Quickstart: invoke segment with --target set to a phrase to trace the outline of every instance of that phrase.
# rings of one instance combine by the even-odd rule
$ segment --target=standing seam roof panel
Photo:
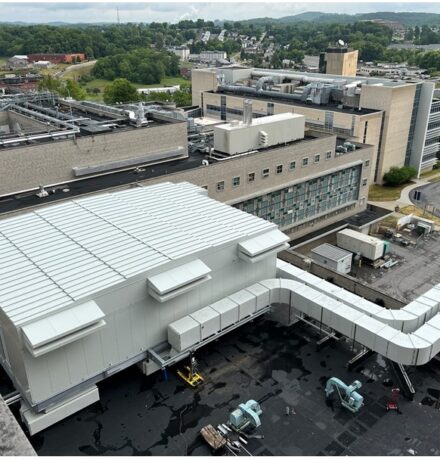
[[[67,203],[57,204],[20,216],[0,221],[0,249],[6,258],[0,259],[0,280],[4,281],[0,285],[0,306],[15,324],[22,324],[57,311],[84,297],[121,282],[131,276],[211,247],[217,247],[226,242],[239,240],[275,228],[275,225],[208,198],[200,189],[190,184],[161,183],[156,185],[72,200]],[[17,294],[13,299],[9,297],[13,291]],[[38,295],[33,293],[38,287]],[[5,302],[12,302],[9,307]]]

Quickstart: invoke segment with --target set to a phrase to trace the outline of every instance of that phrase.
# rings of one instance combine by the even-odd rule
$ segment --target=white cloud
[[[190,3],[158,2],[138,3],[132,2],[102,3],[72,2],[68,3],[56,2],[38,2],[28,3],[8,2],[0,3],[1,21],[48,22],[59,21],[75,23],[82,22],[116,22],[117,15],[115,11],[118,7],[121,22],[174,22],[184,19],[196,19],[200,18],[208,20],[220,19],[233,20],[240,20],[258,17],[279,17],[296,14],[307,11],[318,11],[338,13],[351,13],[379,11],[405,11],[440,12],[440,3],[416,3],[412,2],[384,3],[374,1],[366,2],[359,2],[347,1],[335,3],[331,2],[316,2],[312,0],[307,2],[275,2],[271,3],[251,2],[196,2]]]

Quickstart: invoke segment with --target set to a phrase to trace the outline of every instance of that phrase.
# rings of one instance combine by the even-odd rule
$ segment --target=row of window
[[[426,129],[430,130],[435,129],[440,127],[440,122],[432,122],[428,124],[428,128]]]
[[[236,205],[239,209],[268,220],[282,226],[292,225],[330,211],[358,200],[361,171],[360,165],[350,168],[294,185],[248,200]]]
[[[438,103],[432,103],[430,113],[435,113],[440,112],[440,104]]]
[[[232,178],[232,185],[234,188],[240,186],[241,182],[241,176],[236,176]],[[218,181],[215,189],[219,192],[225,190],[225,181]],[[250,183],[255,181],[256,177],[255,171],[247,174],[247,181]],[[264,168],[261,173],[262,179],[270,177],[270,168]],[[284,165],[280,164],[275,167],[275,173],[278,175],[282,174],[284,169]],[[289,171],[294,171],[296,168],[296,161],[291,161],[289,164]],[[302,167],[308,166],[309,162],[309,157],[304,157],[302,160]],[[314,157],[314,162],[315,164],[320,162],[321,155],[317,153]],[[330,160],[332,156],[332,152],[329,150],[326,154],[326,160]]]

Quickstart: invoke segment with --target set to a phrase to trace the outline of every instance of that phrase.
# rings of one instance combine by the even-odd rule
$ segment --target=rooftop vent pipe
[[[243,123],[249,127],[252,123],[252,101],[253,100],[245,99],[243,103]]]

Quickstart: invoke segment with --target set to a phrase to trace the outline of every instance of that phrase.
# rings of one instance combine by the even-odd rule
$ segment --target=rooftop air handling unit
[[[225,124],[214,127],[214,147],[215,151],[230,155],[234,155],[252,151],[262,148],[266,148],[295,141],[304,138],[305,121],[305,117],[301,115],[289,113],[284,113],[275,115],[258,118],[253,120],[248,125],[245,121]]]

